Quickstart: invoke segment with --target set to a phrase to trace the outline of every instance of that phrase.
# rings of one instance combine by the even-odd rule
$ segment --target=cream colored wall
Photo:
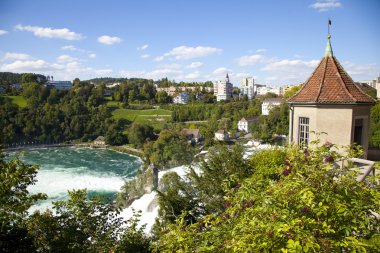
[[[323,106],[299,106],[293,107],[294,112],[293,117],[294,122],[293,125],[293,137],[292,141],[298,145],[298,131],[299,117],[309,117],[310,142],[318,138],[321,144],[328,142],[335,144],[347,146],[353,142],[354,134],[354,120],[357,118],[364,118],[363,141],[363,149],[367,154],[368,146],[369,122],[370,106],[354,106],[350,105],[342,106],[327,105]],[[312,131],[319,133],[325,132],[327,135],[323,134],[316,136]],[[292,112],[290,112],[290,125],[292,118]],[[291,131],[291,124],[290,129]]]
[[[298,106],[294,108],[294,118],[293,137],[293,141],[298,144],[299,118],[302,117],[309,117],[309,122],[310,142],[315,140],[318,138],[322,144],[326,142],[329,142],[340,145],[348,145],[351,143],[352,115],[352,108],[331,108],[309,107],[302,107]],[[318,136],[316,135],[323,132],[328,134],[321,134]],[[313,131],[317,133],[316,134],[310,133]]]
[[[351,144],[352,136],[352,126],[353,122],[352,120],[353,112],[352,108],[318,108],[317,117],[317,132],[325,132],[328,134],[320,136],[321,143],[329,142],[335,144],[342,145],[346,146]]]

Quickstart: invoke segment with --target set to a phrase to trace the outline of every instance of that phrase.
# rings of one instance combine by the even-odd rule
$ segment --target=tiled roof
[[[299,91],[292,97],[288,99],[288,103],[334,103],[338,104],[355,103],[375,103],[376,101],[371,97],[361,90],[361,88],[355,84],[351,78],[346,72],[337,59],[333,56],[331,50],[331,55],[327,54],[322,59],[319,64],[310,77]]]
[[[245,117],[247,118],[243,117],[240,121],[241,122],[251,122],[258,121],[258,117]]]
[[[265,103],[280,103],[284,102],[284,99],[282,98],[267,98],[262,102]]]

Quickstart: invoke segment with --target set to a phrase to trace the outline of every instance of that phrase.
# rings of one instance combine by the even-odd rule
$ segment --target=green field
[[[137,110],[125,109],[114,109],[116,110],[112,111],[113,118],[118,119],[122,118],[130,121],[133,122],[150,125],[157,129],[160,129],[164,124],[170,120],[171,120],[171,111],[162,109]]]
[[[27,103],[24,97],[22,96],[2,96],[5,97],[12,99],[12,102],[20,107],[26,107],[27,105]]]

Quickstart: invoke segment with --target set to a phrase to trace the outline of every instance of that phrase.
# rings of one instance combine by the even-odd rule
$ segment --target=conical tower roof
[[[288,99],[288,103],[294,104],[298,103],[302,104],[306,103],[311,104],[328,104],[332,103],[337,104],[349,104],[353,103],[368,104],[368,103],[372,104],[376,102],[373,98],[368,95],[357,86],[341,65],[338,60],[334,57],[330,41],[330,36],[329,34],[325,54],[317,67],[309,78],[304,84],[302,88],[292,97]]]

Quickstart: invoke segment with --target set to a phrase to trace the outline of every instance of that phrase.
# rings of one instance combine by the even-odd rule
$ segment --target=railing
[[[375,162],[368,160],[357,158],[353,158],[350,160],[354,163],[352,164],[356,167],[351,168],[352,170],[356,170],[359,172],[357,176],[357,181],[361,182],[365,180],[367,176],[368,176],[372,173],[374,176],[376,173]]]

